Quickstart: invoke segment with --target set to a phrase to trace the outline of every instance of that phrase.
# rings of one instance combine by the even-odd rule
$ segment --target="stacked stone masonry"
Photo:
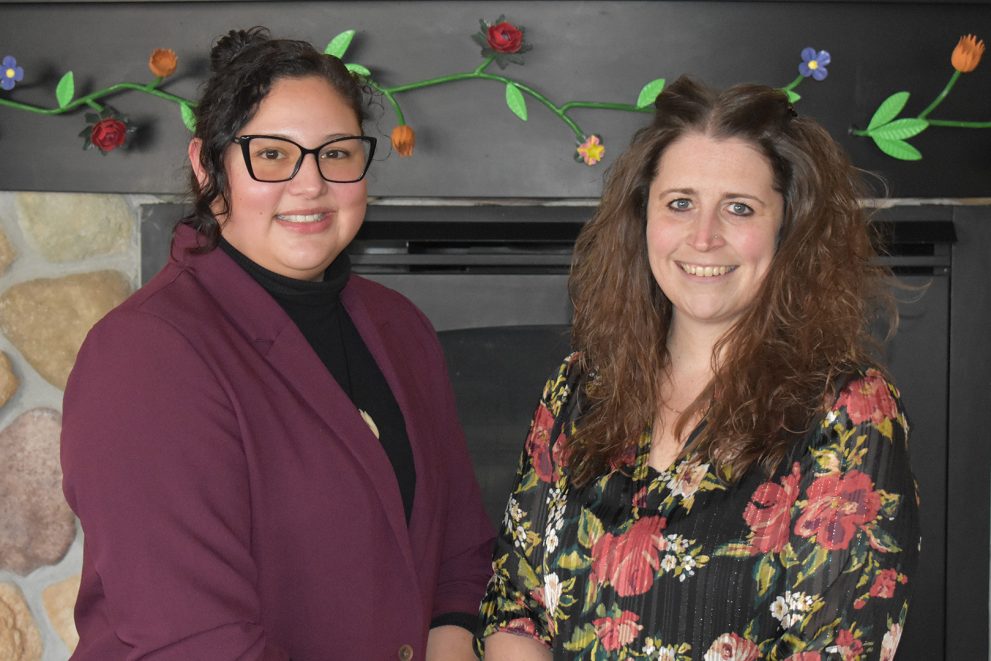
[[[0,192],[0,453],[4,466],[0,474],[0,659],[7,661],[65,661],[78,641],[71,614],[79,587],[82,533],[62,494],[59,455],[62,392],[79,347],[92,325],[133,291],[139,267],[137,196],[54,193]]]

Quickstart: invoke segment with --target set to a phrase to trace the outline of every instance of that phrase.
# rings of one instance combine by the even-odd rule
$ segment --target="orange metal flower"
[[[966,35],[961,37],[951,56],[951,61],[953,68],[962,73],[968,73],[974,70],[978,65],[985,50],[985,45],[983,40],[979,40],[973,35]]]
[[[154,76],[162,78],[169,76],[175,71],[177,64],[177,54],[171,49],[158,48],[153,51],[148,62],[149,69]]]
[[[407,157],[412,156],[415,145],[415,132],[409,125],[401,124],[395,127],[392,132],[390,138],[393,149],[397,153],[402,157]]]

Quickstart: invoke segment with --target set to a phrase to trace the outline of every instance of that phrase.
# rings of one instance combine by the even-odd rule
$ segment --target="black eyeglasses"
[[[233,138],[232,142],[240,145],[245,164],[250,176],[257,181],[274,183],[291,180],[298,172],[306,155],[313,154],[322,178],[328,182],[341,183],[353,183],[363,179],[371,162],[376,147],[376,138],[367,136],[350,136],[338,137],[312,149],[308,149],[286,138],[262,135],[246,135]]]

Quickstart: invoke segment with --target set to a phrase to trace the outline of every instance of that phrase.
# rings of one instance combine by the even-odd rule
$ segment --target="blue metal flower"
[[[830,64],[831,60],[830,54],[826,51],[817,51],[813,48],[807,47],[801,51],[802,62],[798,67],[800,74],[805,77],[811,77],[818,81],[822,81],[827,77],[828,73],[826,66]]]
[[[16,59],[12,56],[7,55],[3,59],[0,68],[0,88],[6,91],[12,90],[15,86],[17,82],[22,81],[24,73],[22,67],[17,66]]]

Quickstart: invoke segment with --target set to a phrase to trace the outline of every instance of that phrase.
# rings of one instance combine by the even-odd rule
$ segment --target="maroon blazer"
[[[422,659],[431,618],[446,612],[476,612],[490,571],[492,537],[457,416],[441,348],[427,318],[398,293],[354,275],[342,292],[342,301],[392,389],[405,418],[416,469],[416,492],[408,528],[393,468],[377,439],[282,308],[220,249],[196,256],[187,252],[197,235],[184,225],[178,230],[169,265],[92,329],[80,351],[65,392],[61,449],[65,497],[80,519],[84,534],[82,582],[75,613],[80,640],[73,659],[225,660],[230,659],[394,659],[406,644]]]

